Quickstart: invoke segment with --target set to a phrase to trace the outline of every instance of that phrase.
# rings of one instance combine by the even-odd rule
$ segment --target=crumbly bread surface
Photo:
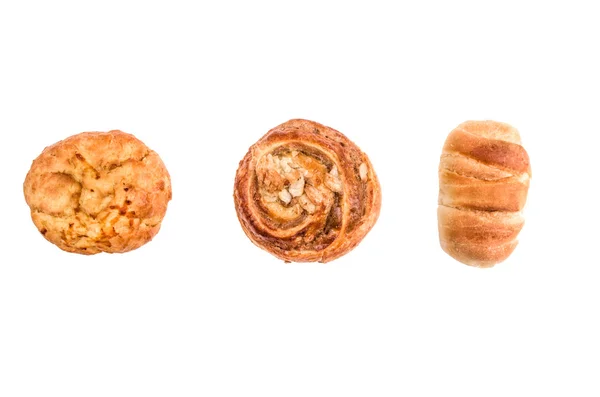
[[[88,255],[104,252],[111,253],[125,252],[138,248],[152,239],[159,230],[169,202],[172,196],[170,178],[166,168],[157,153],[153,151],[132,135],[116,130],[107,132],[87,132],[75,135],[46,148],[34,161],[24,183],[25,199],[31,210],[31,216],[40,233],[49,241],[65,251]]]

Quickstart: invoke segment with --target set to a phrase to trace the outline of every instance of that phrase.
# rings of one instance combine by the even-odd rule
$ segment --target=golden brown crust
[[[522,146],[518,131],[507,124],[490,121],[469,121],[460,125],[448,135],[440,161],[439,174],[440,186],[438,216],[439,235],[442,248],[455,259],[472,266],[489,267],[506,259],[517,245],[517,236],[523,225],[521,213],[526,201],[531,171],[528,154]]]
[[[529,166],[529,159],[526,151],[521,145],[501,140],[488,138],[468,131],[473,131],[473,128],[465,129],[463,124],[450,133],[443,148],[444,153],[456,153],[473,159],[487,165],[518,174],[528,172]],[[486,123],[480,127],[484,128],[490,124]]]
[[[24,183],[25,199],[31,210],[31,216],[37,228],[46,239],[65,251],[88,255],[104,252],[113,253],[130,251],[139,247],[151,240],[158,232],[172,194],[169,174],[159,156],[132,135],[117,130],[108,132],[87,132],[75,135],[46,148],[34,161]]]
[[[381,203],[380,185],[368,157],[352,142],[338,131],[312,121],[295,119],[274,128],[253,145],[240,163],[235,179],[234,200],[238,217],[244,231],[253,243],[285,261],[306,262],[327,262],[346,254],[358,244],[375,224],[379,214]]]
[[[471,210],[467,211],[440,205],[438,209],[438,222],[440,242],[443,249],[450,255],[465,264],[478,267],[490,267],[506,259],[512,252],[517,244],[517,237],[523,225],[524,220],[520,212],[506,212],[498,211],[492,212]]]

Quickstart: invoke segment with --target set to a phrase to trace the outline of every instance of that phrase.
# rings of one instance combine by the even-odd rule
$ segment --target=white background
[[[591,2],[413,2],[230,2],[55,2],[11,2],[0,4],[0,165],[2,169],[0,247],[0,396],[542,396],[597,396],[600,392],[600,272],[598,256],[598,112],[600,108],[599,15]],[[234,173],[247,148],[271,128],[291,118],[309,118],[342,131],[369,155],[383,185],[383,206],[379,222],[356,250],[330,264],[285,264],[249,243],[236,219],[232,196]],[[32,160],[48,145],[82,131],[111,129],[133,133],[161,155],[172,176],[174,196],[159,235],[148,245],[128,254],[85,257],[63,252],[38,235],[22,195],[22,183]],[[451,259],[439,248],[436,217],[439,155],[447,132],[468,119],[493,119],[517,126],[532,160],[533,176],[520,245],[507,261],[488,270],[470,268]]]

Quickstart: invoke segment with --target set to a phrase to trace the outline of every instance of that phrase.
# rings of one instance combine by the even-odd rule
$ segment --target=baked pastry
[[[115,253],[133,250],[150,241],[158,232],[172,194],[169,174],[159,156],[132,135],[117,130],[108,132],[87,132],[72,136],[45,149],[34,161],[24,183],[25,199],[30,208],[33,221],[39,231],[46,239],[65,251],[89,255],[101,252]]]
[[[439,191],[438,224],[441,247],[444,251],[457,260],[465,264],[478,267],[490,267],[506,259],[513,251],[517,244],[517,237],[525,222],[521,213],[526,201],[531,171],[528,154],[521,145],[520,135],[516,129],[507,124],[491,121],[469,121],[460,125],[449,134],[443,148],[439,169]]]
[[[312,121],[295,119],[275,127],[253,145],[240,163],[235,179],[234,198],[237,215],[244,231],[253,243],[281,259],[296,262],[328,262],[349,252],[365,237],[377,220],[381,204],[380,185],[368,157],[352,142],[340,132]]]

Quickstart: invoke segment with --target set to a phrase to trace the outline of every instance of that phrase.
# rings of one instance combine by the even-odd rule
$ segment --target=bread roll
[[[296,119],[282,124],[274,128],[253,145],[240,163],[235,179],[234,198],[236,211],[243,230],[253,243],[281,259],[290,262],[327,262],[342,256],[357,246],[374,225],[378,217],[381,203],[381,192],[377,177],[367,156],[344,135],[333,129],[312,121]]]
[[[521,213],[526,201],[531,171],[528,154],[521,145],[520,135],[516,129],[507,124],[493,121],[469,121],[460,125],[449,134],[442,151],[439,169],[439,192],[438,223],[440,243],[443,250],[458,261],[471,266],[482,267],[491,267],[507,258],[517,246],[517,237],[525,222]]]
[[[34,223],[41,235],[64,251],[86,255],[101,253],[120,253],[137,249],[151,240],[158,232],[172,196],[170,176],[160,157],[134,136],[117,130],[106,132],[88,132],[77,134],[46,148],[33,162],[24,182],[24,193]]]

